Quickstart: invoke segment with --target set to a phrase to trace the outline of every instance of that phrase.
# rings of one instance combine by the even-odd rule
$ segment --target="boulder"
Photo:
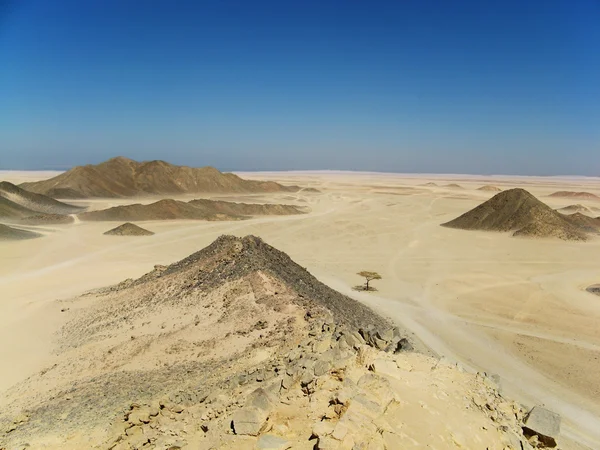
[[[557,444],[556,440],[560,432],[561,416],[540,406],[534,406],[525,419],[523,429],[525,436],[537,435],[542,443],[549,447],[555,447]]]
[[[333,433],[335,427],[333,423],[329,421],[319,421],[314,424],[312,430],[312,435],[315,437],[322,438],[329,435]]]
[[[268,416],[266,412],[254,407],[244,407],[233,414],[231,425],[234,433],[238,435],[244,435],[257,436],[263,429],[266,424],[266,421]]]
[[[266,434],[261,436],[258,440],[256,445],[256,449],[263,450],[286,450],[292,448],[291,443],[285,439],[274,435]]]
[[[377,374],[381,374],[390,376],[394,377],[398,377],[398,372],[399,374],[398,367],[396,361],[380,358],[373,360],[373,363],[368,368]]]
[[[339,450],[340,448],[340,442],[336,440],[329,436],[324,436],[326,437],[319,437],[318,440],[317,444],[314,448],[317,450]]]

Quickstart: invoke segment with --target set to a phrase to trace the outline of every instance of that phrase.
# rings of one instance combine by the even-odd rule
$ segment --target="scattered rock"
[[[331,368],[331,363],[327,361],[317,361],[314,366],[314,372],[315,376],[321,376],[327,373]]]
[[[246,435],[255,436],[259,435],[266,425],[267,415],[265,412],[255,407],[244,407],[234,413],[231,425],[235,434],[240,435]]]

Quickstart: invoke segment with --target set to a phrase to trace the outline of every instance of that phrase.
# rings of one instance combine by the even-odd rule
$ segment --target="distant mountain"
[[[591,213],[595,208],[593,209],[584,205],[578,204],[574,204],[556,210],[564,214],[569,214],[578,212],[581,213]]]
[[[446,227],[470,230],[504,231],[513,231],[515,236],[544,237],[554,237],[566,240],[586,240],[587,236],[585,231],[570,221],[566,217],[547,206],[525,190],[518,188],[504,191],[494,196],[489,200],[453,220],[441,225]]]
[[[12,219],[33,216],[39,216],[40,214],[59,215],[65,215],[80,212],[85,208],[79,207],[60,202],[47,196],[30,192],[15,185],[9,182],[4,181],[0,183],[0,218],[7,218]]]
[[[476,189],[481,191],[496,192],[500,192],[503,190],[493,185],[485,185],[478,188]]]
[[[599,196],[595,194],[587,192],[560,191],[554,193],[549,195],[550,197],[571,198],[583,199],[592,200],[600,200]]]
[[[46,195],[56,198],[111,198],[153,195],[169,195],[191,193],[245,193],[268,192],[297,192],[300,188],[296,186],[284,186],[271,181],[263,181],[245,180],[232,173],[222,173],[211,167],[194,168],[174,165],[161,161],[138,162],[124,157],[116,157],[97,165],[79,166],[48,180],[24,183],[20,186],[29,191]]]
[[[129,222],[123,224],[104,233],[104,235],[127,236],[145,236],[154,235],[154,233]]]
[[[77,215],[82,221],[119,221],[170,220],[184,219],[199,220],[238,220],[247,218],[253,215],[280,215],[301,214],[305,211],[295,206],[272,204],[250,204],[208,200],[194,200],[186,202],[169,199],[164,199],[147,205],[137,204],[118,206],[102,210],[87,212]]]

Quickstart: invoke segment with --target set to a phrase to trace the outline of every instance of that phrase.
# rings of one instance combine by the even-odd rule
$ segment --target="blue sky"
[[[600,1],[533,1],[295,1],[21,0],[0,0],[0,169],[51,169],[98,162],[118,154],[141,160],[162,159],[178,164],[211,165],[227,170],[344,169],[407,172],[600,175]]]

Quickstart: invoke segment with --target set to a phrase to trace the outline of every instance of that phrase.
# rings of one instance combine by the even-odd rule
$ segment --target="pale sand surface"
[[[586,441],[591,448],[600,448],[600,326],[600,300],[584,288],[600,281],[600,237],[586,243],[513,238],[506,234],[454,230],[438,226],[490,198],[494,193],[475,190],[487,183],[503,189],[522,186],[556,209],[576,202],[595,207],[598,202],[546,197],[557,190],[589,191],[600,195],[600,178],[543,178],[430,175],[426,176],[352,173],[285,172],[281,173],[243,173],[246,178],[266,179],[318,188],[323,193],[217,196],[237,201],[291,203],[313,208],[309,215],[259,218],[240,222],[199,222],[193,221],[137,222],[156,235],[132,238],[101,235],[118,223],[76,223],[71,225],[26,227],[48,235],[40,239],[0,244],[0,364],[11,369],[0,372],[0,406],[2,402],[1,391],[46,366],[53,351],[53,333],[67,320],[57,300],[146,273],[156,264],[169,264],[205,246],[222,234],[255,234],[286,253],[332,287],[362,301],[416,332],[433,350],[471,368],[500,374],[505,392],[525,403],[544,403],[564,417],[563,434]],[[383,277],[376,293],[356,293],[350,288],[362,281],[354,274],[361,270],[377,270]],[[76,202],[97,209],[132,201],[119,199]],[[7,181],[34,180],[36,173],[2,173]],[[465,189],[419,186],[430,181],[440,184],[458,183]],[[134,200],[146,203],[156,199]]]
[[[4,170],[0,170],[0,181],[8,181],[14,184],[20,184],[20,183],[37,181],[54,177],[64,172],[62,171],[22,171]]]

